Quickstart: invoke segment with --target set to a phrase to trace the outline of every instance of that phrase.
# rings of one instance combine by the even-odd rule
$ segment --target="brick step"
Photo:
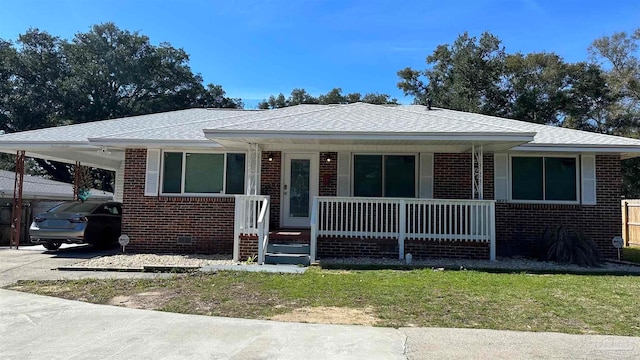
[[[266,253],[265,256],[265,264],[282,264],[295,265],[310,266],[310,259],[309,255],[301,254],[281,254]]]
[[[268,243],[266,253],[277,254],[299,254],[310,255],[310,249],[309,244],[299,243],[287,243],[280,242],[276,243]]]

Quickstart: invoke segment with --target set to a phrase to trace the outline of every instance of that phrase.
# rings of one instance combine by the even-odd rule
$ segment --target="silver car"
[[[48,250],[56,250],[64,243],[91,244],[97,247],[109,247],[115,245],[121,232],[121,226],[122,210],[121,203],[115,202],[104,202],[88,201],[84,202],[74,201],[62,203],[50,209],[46,212],[35,216],[30,228],[30,239],[32,243],[41,244]]]

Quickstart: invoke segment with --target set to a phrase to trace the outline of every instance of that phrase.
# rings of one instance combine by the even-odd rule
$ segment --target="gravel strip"
[[[70,267],[103,268],[141,268],[145,266],[163,266],[186,267],[199,267],[217,265],[232,265],[236,263],[228,255],[206,255],[194,254],[186,255],[164,254],[119,254],[107,256],[98,257],[77,263]]]
[[[487,260],[449,259],[433,258],[435,259],[415,260],[411,261],[411,266],[420,266],[436,268],[482,269],[491,269],[545,271],[594,272],[614,272],[640,274],[640,266],[634,265],[605,262],[602,266],[596,267],[582,267],[577,265],[567,264],[562,264],[554,262],[538,261],[521,258],[498,258],[494,263]],[[326,258],[318,261],[320,265],[327,264],[362,265],[386,265],[399,266],[406,265],[406,261],[397,259],[355,258]]]
[[[582,267],[574,265],[551,262],[537,261],[521,258],[499,258],[494,262],[483,260],[451,259],[435,258],[422,260],[413,260],[411,265],[435,268],[484,269],[499,269],[512,270],[587,272],[593,273],[602,272],[608,272],[640,274],[640,266],[634,265],[605,262],[601,267]],[[98,257],[80,262],[70,267],[101,268],[141,268],[145,266],[198,267],[221,265],[234,265],[239,263],[233,261],[229,255],[209,255],[193,254],[187,255],[165,254],[118,254]],[[380,265],[401,266],[406,264],[404,260],[384,258],[325,258],[319,260],[320,265],[334,264],[353,265]]]

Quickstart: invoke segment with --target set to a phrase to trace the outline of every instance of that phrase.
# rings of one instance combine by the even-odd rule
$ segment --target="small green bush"
[[[543,238],[546,260],[556,261],[562,263],[569,263],[581,266],[598,266],[602,261],[596,243],[590,238],[583,233],[579,231],[564,225],[560,225],[555,227],[546,229]]]

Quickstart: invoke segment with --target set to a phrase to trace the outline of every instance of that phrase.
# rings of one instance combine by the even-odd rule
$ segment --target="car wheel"
[[[53,241],[49,241],[42,245],[48,250],[53,251],[54,251],[60,248],[61,244],[61,242]]]
[[[94,246],[98,249],[109,249],[115,246],[116,241],[114,237],[114,234],[112,229],[109,228],[104,230],[104,231],[100,237],[100,241],[95,243]]]

